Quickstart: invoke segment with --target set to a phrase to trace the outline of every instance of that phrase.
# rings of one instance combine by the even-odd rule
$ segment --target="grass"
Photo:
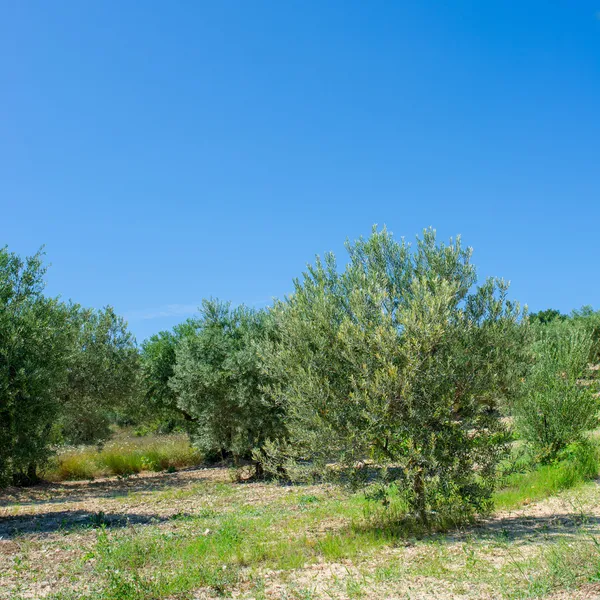
[[[562,458],[549,464],[541,465],[529,470],[525,466],[522,472],[514,473],[504,478],[501,488],[494,494],[494,507],[499,510],[507,510],[552,496],[564,490],[575,487],[598,476],[600,468],[600,461],[596,444],[587,443],[572,447],[562,454]]]
[[[509,475],[495,497],[497,507],[503,510],[519,507],[531,517],[503,517],[499,523],[429,535],[397,526],[406,508],[393,499],[387,509],[361,494],[351,494],[327,485],[283,486],[272,483],[235,484],[224,470],[183,472],[175,488],[169,479],[131,488],[131,482],[106,482],[116,494],[107,498],[97,486],[90,486],[91,497],[75,501],[67,495],[60,499],[51,494],[27,503],[22,497],[0,506],[0,516],[36,515],[42,532],[55,511],[87,515],[78,525],[42,535],[9,534],[9,559],[0,565],[0,598],[46,597],[53,600],[106,600],[215,598],[219,596],[260,599],[429,597],[446,598],[535,598],[600,582],[600,486],[581,484],[598,473],[598,455],[574,449],[552,464]],[[117,439],[99,452],[88,449],[62,454],[63,475],[125,474],[139,468],[157,470],[188,463],[190,450],[182,437],[172,436],[157,438]],[[551,514],[534,504],[553,495],[561,505]]]
[[[119,599],[178,597],[193,589],[208,588],[220,594],[242,581],[245,569],[258,567],[280,571],[292,571],[320,561],[337,561],[365,557],[375,550],[389,545],[394,536],[385,531],[369,530],[352,527],[352,522],[360,520],[365,500],[359,495],[326,500],[313,508],[298,515],[297,508],[303,504],[288,501],[273,504],[261,516],[247,515],[241,509],[233,514],[220,514],[218,518],[192,518],[188,520],[188,529],[176,533],[149,529],[132,534],[128,532],[111,532],[104,530],[99,533],[95,553],[95,566],[99,573],[108,574],[101,597]],[[307,534],[314,525],[334,515],[349,522],[347,527],[321,535]]]
[[[201,455],[189,443],[186,435],[150,435],[142,437],[130,437],[120,436],[106,444],[103,448],[89,447],[67,449],[56,456],[44,474],[45,478],[51,481],[78,480],[92,479],[104,476],[114,475],[123,477],[146,471],[159,471],[174,470],[197,465],[201,462]]]
[[[476,539],[467,537],[458,545],[449,537],[439,536],[412,541],[414,550],[408,561],[401,557],[405,542],[393,533],[352,527],[353,520],[359,516],[364,500],[360,496],[323,500],[298,518],[292,502],[273,502],[265,514],[255,518],[236,514],[222,514],[216,519],[191,518],[178,530],[144,529],[135,532],[100,530],[93,553],[94,571],[100,582],[99,590],[89,595],[88,599],[131,600],[138,598],[191,598],[200,589],[208,590],[210,597],[221,595],[228,596],[235,590],[245,590],[247,598],[253,597],[255,582],[260,586],[265,573],[275,573],[286,583],[290,593],[272,598],[387,597],[386,590],[402,581],[433,581],[453,592],[475,588],[481,592],[486,589],[499,589],[506,598],[542,597],[556,588],[572,588],[595,579],[600,572],[600,551],[594,537],[584,535],[574,544],[562,540],[525,556],[518,546],[513,547],[503,539]],[[293,576],[317,565],[351,564],[334,577],[328,577],[326,584],[315,581],[311,587],[297,585]],[[306,534],[315,524],[341,512],[346,517],[346,525],[320,535]],[[503,564],[497,565],[498,556],[503,556]]]
[[[549,524],[528,531],[526,538],[521,538],[510,520],[505,524],[506,532],[488,528],[412,537],[368,519],[373,503],[360,494],[349,495],[329,486],[286,487],[270,483],[242,484],[227,482],[225,472],[220,480],[201,479],[198,472],[188,472],[189,485],[166,499],[168,490],[144,491],[104,501],[105,518],[129,506],[136,511],[142,505],[152,510],[163,510],[170,518],[153,524],[111,528],[108,517],[85,529],[40,538],[15,539],[14,558],[0,568],[0,591],[5,577],[14,581],[7,599],[36,595],[36,586],[46,579],[54,582],[46,595],[49,599],[119,600],[232,596],[243,598],[364,598],[411,597],[413,588],[415,597],[476,597],[521,598],[541,597],[557,589],[575,589],[600,577],[600,548],[592,519],[552,532]],[[600,491],[588,485],[590,507],[599,505]],[[61,505],[61,510],[81,510],[81,505]],[[49,510],[52,499],[39,510]],[[51,554],[52,561],[39,560]]]

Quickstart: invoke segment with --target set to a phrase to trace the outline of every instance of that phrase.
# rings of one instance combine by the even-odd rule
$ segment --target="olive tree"
[[[185,337],[194,334],[198,325],[196,319],[189,319],[182,323],[175,326],[172,331],[162,331],[145,340],[142,345],[141,358],[142,383],[144,391],[144,403],[140,406],[139,415],[143,421],[161,429],[168,430],[178,427],[190,430],[195,419],[178,404],[178,396],[171,383],[175,370],[177,348]]]
[[[317,260],[294,284],[294,293],[275,307],[279,339],[262,348],[263,366],[271,379],[270,394],[285,409],[289,439],[287,444],[266,443],[264,454],[277,462],[283,456],[287,473],[297,477],[316,472],[357,484],[373,477],[398,485],[417,518],[426,523],[431,512],[450,505],[463,512],[488,510],[497,463],[507,450],[508,435],[498,409],[514,394],[521,375],[525,329],[519,325],[520,308],[507,299],[507,283],[491,278],[477,288],[470,248],[463,248],[459,237],[447,245],[437,243],[434,230],[426,230],[414,248],[404,242],[396,242],[387,230],[374,230],[370,238],[346,244],[350,261],[341,273],[332,254]]]
[[[589,360],[596,368],[600,362],[600,311],[595,311],[590,304],[579,309],[572,311],[571,316],[574,324],[581,327],[589,333],[592,342],[590,350]]]
[[[272,320],[269,311],[251,309],[244,306],[233,308],[230,304],[206,299],[202,304],[200,317],[195,323],[195,330],[182,337],[175,350],[176,356],[173,376],[168,380],[178,407],[193,420],[192,436],[197,446],[208,456],[238,459],[251,459],[253,449],[261,446],[266,437],[275,438],[282,434],[281,407],[262,390],[268,381],[261,367],[259,348],[262,343],[274,336]]]
[[[566,320],[569,316],[563,314],[559,311],[555,309],[547,309],[539,312],[529,314],[529,321],[534,324],[546,325],[558,320],[558,321],[562,321]]]
[[[59,391],[66,381],[67,365],[73,338],[70,323],[73,309],[52,298],[47,298],[43,295],[45,270],[41,252],[24,260],[4,248],[0,252],[0,483],[29,483],[36,480],[38,468],[50,455],[51,430],[60,412]]]
[[[5,248],[0,250],[0,484],[11,483],[25,484],[37,481],[38,472],[59,442],[81,443],[101,439],[107,435],[110,414],[137,400],[138,353],[135,343],[124,322],[110,307],[99,311],[83,309],[77,304],[62,302],[44,295],[46,269],[41,252],[24,260]]]
[[[534,326],[533,363],[525,381],[522,393],[517,398],[512,409],[519,434],[532,448],[543,463],[552,460],[569,444],[583,441],[587,433],[599,425],[600,402],[588,362],[594,350],[594,332],[585,321],[575,319]]]
[[[66,379],[59,395],[61,414],[57,427],[59,439],[72,444],[92,443],[107,438],[110,433],[109,425],[112,417],[119,412],[130,412],[131,406],[139,402],[139,357],[133,336],[128,330],[126,322],[114,312],[110,306],[100,310],[86,309],[74,305],[70,322],[73,332]]]

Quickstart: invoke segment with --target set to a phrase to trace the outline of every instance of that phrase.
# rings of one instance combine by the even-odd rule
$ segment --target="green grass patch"
[[[597,477],[600,469],[600,464],[597,445],[589,443],[575,445],[569,448],[555,461],[549,464],[541,465],[527,471],[514,473],[504,478],[503,485],[494,495],[494,504],[497,509],[510,509],[555,495],[559,492],[579,485]]]
[[[361,570],[382,551],[404,546],[406,539],[401,532],[390,527],[366,527],[363,514],[369,502],[359,494],[307,503],[306,510],[297,511],[283,498],[267,505],[262,514],[250,514],[241,510],[225,514],[198,515],[193,519],[176,519],[178,526],[167,531],[155,527],[141,528],[135,531],[103,530],[98,532],[97,543],[91,555],[99,587],[97,594],[87,597],[120,600],[174,598],[190,598],[204,588],[211,595],[228,595],[241,585],[258,585],[265,569],[287,574],[317,562],[339,563],[349,560]],[[408,577],[431,578],[457,589],[473,583],[501,590],[506,598],[535,597],[560,587],[565,580],[571,587],[598,577],[600,561],[598,546],[593,540],[580,539],[576,545],[560,543],[529,556],[520,556],[517,550],[498,567],[492,560],[494,555],[512,553],[506,541],[467,539],[458,546],[452,536],[437,535],[410,542],[416,546],[409,564],[399,556],[387,555],[384,564],[368,571],[364,578],[350,573],[343,579],[346,595],[359,598],[363,589],[368,598],[370,585],[382,585]],[[342,517],[346,521],[328,530],[319,529],[330,519]],[[565,560],[572,574],[566,580],[561,566]]]
[[[358,494],[319,502],[309,501],[302,512],[295,509],[283,498],[259,510],[237,510],[233,513],[199,513],[194,519],[174,518],[179,525],[175,530],[163,531],[157,528],[137,529],[135,533],[107,529],[100,531],[93,555],[96,573],[102,582],[100,597],[117,600],[140,598],[186,597],[191,591],[206,588],[217,594],[224,594],[239,582],[243,572],[248,573],[247,569],[266,568],[287,571],[300,568],[319,560],[334,561],[363,556],[390,543],[387,532],[367,531],[351,526],[362,518],[365,500]],[[331,517],[345,520],[341,528],[329,531],[314,531],[314,526]]]

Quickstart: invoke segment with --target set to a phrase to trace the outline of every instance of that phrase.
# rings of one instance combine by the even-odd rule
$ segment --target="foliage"
[[[65,381],[67,361],[72,340],[69,324],[72,309],[56,300],[43,296],[45,270],[41,252],[24,260],[5,249],[0,249],[0,484],[12,480],[16,483],[34,481],[37,476],[37,467],[45,462],[50,453],[49,443],[50,431],[60,409],[56,394]]]
[[[72,314],[71,325],[74,330],[74,344],[70,354],[67,380],[60,394],[61,416],[58,426],[60,439],[70,444],[84,444],[106,439],[110,433],[110,417],[117,410],[128,411],[130,405],[138,399],[138,367],[139,357],[133,336],[127,329],[126,323],[110,307],[100,310],[82,309],[78,307]]]
[[[178,346],[185,337],[193,335],[198,325],[196,319],[189,319],[174,327],[172,331],[162,331],[152,336],[142,344],[141,359],[143,382],[145,393],[145,405],[141,407],[138,414],[143,422],[150,424],[160,431],[168,432],[178,428],[188,429],[194,418],[178,406],[177,395],[170,383],[173,376],[176,362],[176,350]]]
[[[351,261],[340,274],[332,253],[317,261],[295,284],[294,293],[276,307],[280,341],[264,347],[264,364],[273,382],[270,393],[285,406],[291,443],[278,449],[289,457],[287,471],[296,477],[315,471],[333,474],[355,485],[373,476],[386,483],[397,482],[418,518],[425,523],[431,510],[439,510],[448,503],[470,510],[486,511],[494,484],[495,466],[506,451],[507,433],[498,413],[499,404],[514,395],[523,367],[527,327],[519,325],[519,307],[506,299],[508,284],[492,278],[471,292],[477,278],[470,262],[471,250],[463,248],[459,238],[448,245],[437,244],[434,230],[426,230],[413,251],[406,242],[397,243],[387,231],[374,230],[371,237],[346,245]],[[277,456],[277,445],[267,443],[266,456]],[[336,468],[326,468],[333,460]]]
[[[176,405],[194,420],[193,439],[201,451],[210,456],[250,458],[253,449],[260,446],[267,437],[280,438],[284,431],[280,406],[263,393],[262,388],[266,382],[261,366],[258,350],[259,345],[274,335],[272,320],[268,311],[258,311],[245,307],[232,308],[230,304],[212,300],[204,300],[194,332],[183,337],[176,347],[176,359],[174,375],[168,382],[176,396]]]
[[[533,346],[534,362],[523,386],[523,392],[517,399],[512,409],[518,434],[532,446],[542,460],[551,460],[570,443],[581,441],[586,433],[598,425],[598,414],[600,410],[600,400],[594,392],[594,388],[583,379],[588,373],[588,361],[593,345],[592,333],[585,327],[571,321],[556,321],[549,325],[534,327],[535,339]]]
[[[573,310],[570,315],[566,315],[555,309],[550,309],[529,314],[529,322],[535,325],[546,325],[554,323],[558,320],[562,322],[567,321],[573,325],[580,326],[589,331],[593,341],[589,361],[594,364],[600,362],[600,311],[595,311],[592,306],[587,305],[577,309]]]
[[[584,328],[590,335],[592,339],[592,343],[590,351],[589,362],[596,365],[600,362],[600,311],[595,311],[591,306],[587,305],[579,309],[572,311],[571,317],[574,323]]]
[[[5,248],[0,251],[0,484],[35,482],[38,470],[53,452],[52,445],[58,441],[80,442],[96,440],[108,434],[108,415],[134,400],[137,392],[138,356],[134,341],[125,324],[110,307],[100,311],[83,309],[78,305],[45,297],[43,292],[45,271],[42,252],[23,260]]]
[[[536,312],[538,313],[530,313],[529,318],[531,323],[542,324],[547,324],[551,323],[556,320],[560,320],[561,321],[567,319],[567,315],[562,314],[561,312],[555,309],[547,309],[547,310]]]

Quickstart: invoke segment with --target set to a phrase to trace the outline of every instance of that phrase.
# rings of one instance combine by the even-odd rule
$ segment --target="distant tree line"
[[[293,284],[293,293],[265,309],[257,310],[212,299],[203,301],[198,316],[149,338],[138,348],[124,321],[110,308],[92,310],[43,295],[45,270],[41,253],[24,260],[4,249],[0,253],[0,482],[31,483],[57,445],[95,442],[106,438],[114,422],[129,423],[160,431],[185,430],[207,460],[254,464],[257,476],[269,475],[294,480],[330,479],[352,487],[397,488],[417,520],[425,523],[441,510],[463,515],[488,512],[500,464],[508,455],[513,440],[519,436],[539,462],[552,461],[577,444],[587,444],[587,433],[598,425],[599,401],[594,367],[600,360],[600,313],[587,307],[568,316],[552,309],[529,315],[508,297],[508,283],[492,278],[478,284],[470,250],[458,238],[442,244],[430,228],[413,245],[395,240],[389,231],[374,228],[370,238],[347,242],[348,263],[340,267],[331,253],[317,258]]]

